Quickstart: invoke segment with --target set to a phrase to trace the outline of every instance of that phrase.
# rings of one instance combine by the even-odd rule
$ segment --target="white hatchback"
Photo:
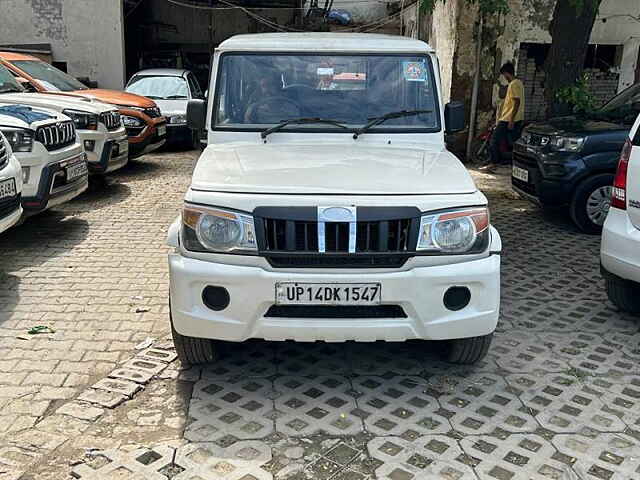
[[[601,270],[606,282],[606,289],[610,300],[623,311],[640,314],[640,114],[632,129],[622,152],[615,177],[610,209],[603,230],[601,249]]]

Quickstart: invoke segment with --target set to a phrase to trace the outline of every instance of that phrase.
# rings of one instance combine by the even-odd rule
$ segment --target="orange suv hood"
[[[72,92],[73,93],[81,96],[90,97],[103,102],[123,106],[130,106],[142,108],[149,108],[157,106],[154,101],[145,97],[138,95],[120,91],[103,89],[88,89],[86,90],[80,90]]]

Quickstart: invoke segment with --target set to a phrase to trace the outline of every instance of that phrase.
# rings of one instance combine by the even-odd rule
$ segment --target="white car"
[[[74,122],[78,139],[86,151],[90,174],[100,175],[109,173],[121,168],[127,164],[129,144],[126,131],[121,121],[120,113],[111,105],[82,97],[74,97],[66,95],[35,93],[25,93],[23,88],[6,68],[0,64],[0,103],[7,104],[28,105],[57,111],[71,118]]]
[[[72,199],[88,188],[88,170],[85,152],[77,138],[73,120],[56,111],[23,105],[5,105],[0,102],[0,130],[10,145],[12,150],[21,166],[22,186],[21,204],[26,216],[35,214]]]
[[[437,60],[433,49],[424,42],[404,37],[366,34],[311,33],[239,35],[223,42],[214,54],[210,101],[192,100],[187,110],[190,127],[208,130],[208,145],[197,163],[181,216],[169,230],[170,303],[174,339],[181,361],[189,363],[210,362],[216,355],[215,339],[239,342],[249,339],[343,342],[400,341],[415,339],[446,341],[449,362],[474,364],[487,353],[499,315],[501,239],[490,223],[487,202],[460,161],[445,148],[444,133],[464,128],[464,112],[460,103],[442,104]]]
[[[611,206],[604,224],[601,247],[601,269],[609,299],[623,311],[640,314],[640,116],[638,116],[622,151],[614,181]]]
[[[12,151],[8,142],[0,131],[0,233],[5,231],[17,223],[20,219],[22,215],[21,199],[22,187],[22,178],[20,165]]]

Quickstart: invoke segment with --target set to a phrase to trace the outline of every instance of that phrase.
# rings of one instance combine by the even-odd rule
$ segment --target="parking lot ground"
[[[438,344],[424,342],[356,344],[309,344],[254,342],[224,346],[222,360],[208,367],[184,369],[173,356],[168,327],[168,277],[164,243],[167,227],[178,213],[196,157],[196,152],[150,154],[67,205],[31,220],[0,238],[0,479],[213,479],[248,480],[279,479],[357,480],[466,479],[640,479],[640,334],[638,321],[616,311],[605,296],[598,266],[599,238],[578,233],[562,212],[546,214],[509,193],[507,171],[497,176],[472,173],[491,201],[492,220],[503,236],[502,315],[489,356],[475,367],[453,367],[438,360]],[[34,326],[47,326],[50,333],[28,334]]]

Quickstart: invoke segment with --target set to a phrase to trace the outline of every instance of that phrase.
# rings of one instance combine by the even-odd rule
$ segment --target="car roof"
[[[0,51],[0,58],[7,61],[24,60],[34,60],[39,61],[40,59],[36,57],[29,55],[21,53],[12,52],[4,51]]]
[[[233,36],[220,44],[219,50],[240,51],[303,51],[307,53],[332,51],[337,52],[375,52],[407,53],[412,52],[435,52],[426,42],[411,38],[393,35],[356,33],[324,32],[305,32],[303,33],[276,33],[244,34]]]
[[[155,68],[153,69],[147,69],[136,72],[133,76],[141,75],[148,76],[183,76],[189,73],[190,71],[186,69],[166,68]]]

